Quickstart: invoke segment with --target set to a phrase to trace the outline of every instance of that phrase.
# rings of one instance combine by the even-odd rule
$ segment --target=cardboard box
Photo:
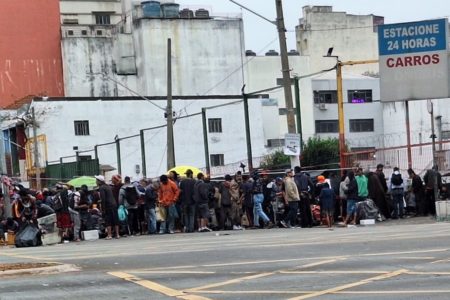
[[[43,246],[48,245],[52,245],[57,244],[61,242],[61,238],[58,233],[59,232],[55,232],[51,233],[48,233],[41,236],[42,244]]]
[[[364,220],[360,220],[360,225],[366,226],[369,225],[375,225],[375,219],[362,219]]]
[[[99,234],[98,230],[91,230],[89,231],[82,231],[82,236],[83,240],[88,241],[98,240],[99,238]]]

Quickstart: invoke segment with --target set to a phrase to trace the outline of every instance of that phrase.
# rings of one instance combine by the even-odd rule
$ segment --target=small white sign
[[[299,156],[300,154],[300,141],[301,139],[300,134],[291,134],[289,133],[285,135],[285,139],[284,154],[290,156]]]

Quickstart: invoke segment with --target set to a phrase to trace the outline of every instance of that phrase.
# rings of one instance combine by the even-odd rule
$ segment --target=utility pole
[[[34,158],[34,162],[36,181],[36,189],[39,190],[41,189],[40,167],[39,158],[38,140],[37,137],[37,124],[35,116],[35,109],[33,106],[31,110],[32,115],[33,135]]]
[[[291,80],[290,71],[287,48],[286,41],[286,30],[284,20],[282,4],[282,0],[275,0],[277,16],[277,21],[276,23],[278,31],[279,37],[280,51],[282,68],[285,102],[287,113],[287,121],[288,133],[296,133],[295,116],[294,117],[293,101],[291,85]],[[292,167],[300,165],[299,157],[295,156],[291,156],[291,165]]]
[[[171,48],[171,40],[169,37],[167,45],[167,103],[167,107],[166,111],[167,117],[167,171],[175,167],[174,139],[173,128],[173,123],[172,100],[172,81]]]
[[[252,172],[253,170],[252,152],[251,141],[250,122],[249,117],[248,96],[243,92],[244,114],[245,124],[246,141],[247,147],[247,152],[248,166],[249,172]],[[242,92],[244,90],[244,86],[242,90]]]
[[[202,118],[203,136],[204,144],[205,164],[207,176],[211,174],[210,162],[210,158],[208,140],[208,132],[207,123],[206,112],[206,108],[202,108]]]

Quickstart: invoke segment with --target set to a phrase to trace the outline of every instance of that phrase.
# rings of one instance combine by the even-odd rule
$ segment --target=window
[[[338,120],[316,120],[315,123],[316,133],[337,133],[338,131]]]
[[[363,103],[372,102],[372,90],[348,90],[348,102],[351,103]]]
[[[270,147],[274,148],[277,147],[283,147],[285,144],[285,140],[283,139],[268,139],[267,142],[267,146]]]
[[[95,14],[96,24],[99,25],[107,25],[111,24],[110,19],[110,15],[108,14],[101,13],[97,13]]]
[[[220,166],[224,166],[224,154],[211,154],[210,157],[211,166],[213,167]]]
[[[211,133],[221,133],[222,131],[222,127],[221,118],[210,118],[212,119],[208,119],[208,125],[210,134]]]
[[[324,103],[329,103],[329,104],[333,103],[337,103],[337,91],[335,90],[322,90],[320,91],[314,91],[314,102],[315,104]]]
[[[68,30],[67,33],[68,36],[73,36],[74,35],[74,31],[72,30]]]
[[[374,120],[372,119],[352,119],[354,120],[350,120],[350,132],[373,132],[374,130]]]
[[[101,30],[97,30],[96,32],[97,36],[102,36],[103,35],[103,31]]]
[[[82,30],[81,33],[84,37],[85,36],[87,35],[87,30]]]
[[[74,121],[74,125],[75,135],[79,136],[83,136],[89,135],[89,121],[85,120],[86,121]]]
[[[450,130],[443,130],[442,133],[442,139],[445,140],[450,140]]]

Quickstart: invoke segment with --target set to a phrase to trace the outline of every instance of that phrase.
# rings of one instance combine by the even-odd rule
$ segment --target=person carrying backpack
[[[394,172],[391,177],[389,181],[389,190],[391,193],[393,199],[394,211],[393,219],[403,218],[404,204],[403,202],[404,188],[403,180],[398,167],[394,167]]]
[[[119,194],[119,205],[124,205],[128,212],[128,223],[131,236],[140,233],[139,227],[138,216],[138,200],[140,196],[140,193],[137,187],[131,183],[131,180],[129,176],[126,176],[124,185],[121,188]]]

